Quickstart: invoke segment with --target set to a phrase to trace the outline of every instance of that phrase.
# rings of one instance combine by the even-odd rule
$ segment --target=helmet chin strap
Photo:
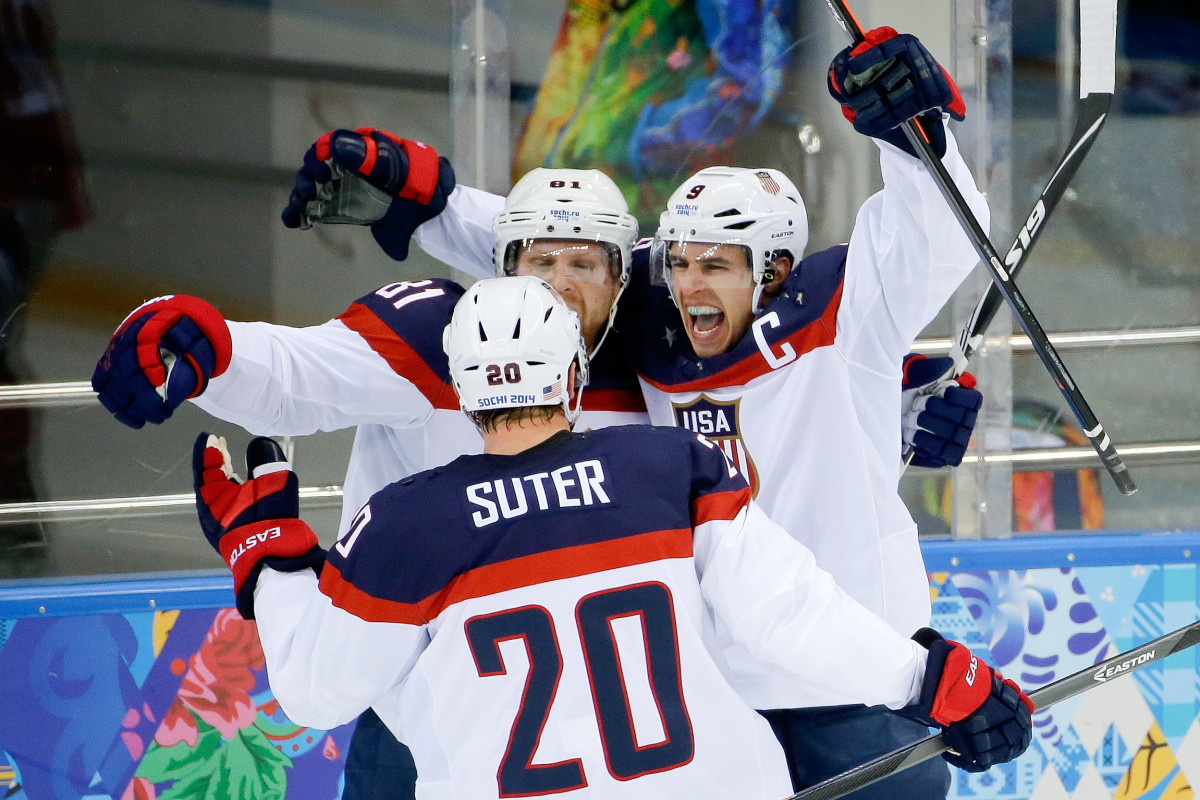
[[[588,354],[589,359],[594,358],[596,354],[600,349],[613,327],[618,310],[618,302],[628,283],[627,273],[623,272],[621,277],[617,277],[618,283],[618,287],[616,292],[610,305],[610,311],[606,322],[595,345],[589,349]]]
[[[752,310],[755,317],[760,316],[765,309],[760,306],[760,301],[767,282],[763,281],[755,285],[752,296]]]
[[[578,363],[573,363],[570,369],[570,377],[568,381],[572,389],[568,394],[567,402],[562,403],[568,426],[572,427],[577,420],[582,409],[582,395],[586,385],[580,378]],[[574,396],[572,401],[571,394]]]
[[[750,295],[750,306],[754,311],[755,317],[759,317],[766,309],[761,305],[762,297],[762,291],[767,288],[768,281],[761,281],[755,284],[754,294]]]

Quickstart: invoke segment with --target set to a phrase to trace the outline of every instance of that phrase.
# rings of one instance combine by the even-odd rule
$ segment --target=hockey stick
[[[1131,494],[1137,490],[1122,459],[1066,368],[984,231],[939,158],[933,153],[926,135],[914,117],[902,125],[907,138],[929,171],[962,227],[985,264],[996,287],[1010,306],[1041,360],[1050,373],[1112,478],[1123,494]],[[826,0],[839,23],[856,44],[865,40],[864,32],[844,0]]]
[[[1136,670],[1200,643],[1200,620],[1145,644],[1053,682],[1028,694],[1037,710],[1086,691],[1108,680]],[[937,756],[950,749],[940,732],[890,752],[796,793],[786,800],[833,800]]]
[[[1004,259],[1009,275],[1015,277],[1025,262],[1046,222],[1089,151],[1106,119],[1113,97],[1115,82],[1116,0],[1080,0],[1080,106],[1073,134],[1057,167],[1032,209]],[[959,373],[981,344],[987,328],[998,311],[1003,298],[995,285],[991,285],[982,297],[960,335],[952,355]]]

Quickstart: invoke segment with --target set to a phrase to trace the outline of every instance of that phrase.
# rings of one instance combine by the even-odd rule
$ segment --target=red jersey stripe
[[[731,520],[749,504],[753,496],[752,490],[748,485],[734,491],[719,492],[700,496],[693,502],[692,521],[696,527],[707,522],[715,520]]]
[[[325,564],[320,579],[320,590],[330,598],[334,605],[370,622],[393,622],[421,625],[433,620],[448,607],[456,603],[528,586],[671,558],[688,558],[692,556],[692,531],[686,528],[650,532],[596,543],[552,550],[484,566],[462,573],[440,591],[415,603],[406,603],[373,596],[350,583],[333,564]]]
[[[460,407],[452,386],[442,380],[421,357],[417,352],[365,305],[355,302],[337,318],[363,337],[370,347],[386,361],[397,374],[412,382],[433,406],[440,409],[458,410]]]

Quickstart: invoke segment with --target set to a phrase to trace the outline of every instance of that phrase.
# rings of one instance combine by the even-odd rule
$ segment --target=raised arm
[[[254,434],[298,436],[374,423],[400,427],[418,426],[433,409],[416,384],[399,374],[357,333],[338,318],[316,327],[294,328],[263,323],[229,323],[235,353],[226,372],[211,381],[206,391],[192,401],[216,418],[231,422]]]
[[[867,200],[858,212],[847,255],[845,297],[839,317],[839,328],[848,331],[842,342],[849,351],[860,345],[865,351],[850,356],[871,362],[871,355],[892,374],[922,328],[932,319],[979,259],[930,174],[913,153],[899,125],[911,116],[920,118],[933,146],[979,221],[986,229],[989,219],[988,208],[961,156],[946,119],[962,120],[967,110],[953,80],[915,37],[882,27],[870,32],[863,44],[843,50],[832,60],[828,88],[858,132],[873,137],[879,147],[884,189]]]
[[[122,423],[136,428],[165,421],[184,400],[192,399],[207,412],[259,434],[299,435],[369,423],[403,427],[421,424],[436,406],[447,406],[452,391],[441,376],[440,332],[462,289],[447,281],[413,281],[388,285],[362,298],[335,319],[319,326],[304,328],[227,321],[215,307],[195,297],[170,296],[150,301],[137,309],[117,328],[91,379],[102,403]]]

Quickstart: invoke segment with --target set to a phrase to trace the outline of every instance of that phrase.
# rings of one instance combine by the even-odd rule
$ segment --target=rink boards
[[[234,612],[228,574],[207,573],[96,582],[7,583],[0,590],[0,796],[8,798],[129,798],[280,797],[331,800],[340,796],[342,769],[352,725],[326,731],[296,726],[280,712],[267,685],[255,629]],[[928,542],[923,545],[929,575],[934,627],[967,645],[1030,690],[1196,620],[1200,613],[1200,530],[1051,536],[980,542]],[[951,798],[1121,799],[1191,798],[1189,775],[1200,776],[1200,647],[1036,713],[1034,743],[1021,759],[978,776],[957,772]]]

